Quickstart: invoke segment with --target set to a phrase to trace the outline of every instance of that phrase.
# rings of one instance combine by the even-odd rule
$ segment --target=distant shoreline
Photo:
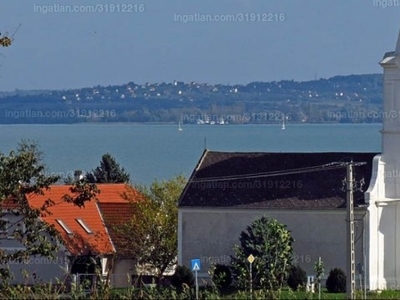
[[[379,74],[364,75],[337,76],[327,79],[323,79],[306,82],[285,81],[271,82],[253,82],[246,85],[215,85],[179,82],[141,85],[133,83],[128,83],[116,86],[102,86],[70,90],[41,92],[21,91],[12,96],[0,97],[0,124],[56,124],[99,123],[162,124],[188,124],[211,125],[252,124],[275,124],[284,122],[291,123],[337,123],[380,122],[389,116],[384,116],[382,105],[383,76]],[[394,111],[395,115],[400,115],[400,111]]]
[[[69,125],[73,126],[78,125],[86,125],[90,126],[101,125],[130,125],[153,126],[157,125],[162,126],[177,126],[178,122],[78,122],[74,123],[0,123],[0,126],[21,125],[27,125],[31,126],[38,125],[53,125]],[[260,123],[230,124],[226,124],[222,125],[218,124],[201,124],[183,123],[182,126],[199,127],[220,127],[243,126],[280,126],[280,123]],[[286,123],[286,127],[290,127],[292,125],[355,125],[373,125],[382,124],[382,122],[373,122],[355,123],[347,122],[349,123],[329,122],[295,122],[291,123]]]

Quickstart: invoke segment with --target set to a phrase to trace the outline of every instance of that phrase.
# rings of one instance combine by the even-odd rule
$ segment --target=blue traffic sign
[[[191,262],[191,267],[192,271],[200,271],[201,264],[200,263],[200,259],[192,259]]]

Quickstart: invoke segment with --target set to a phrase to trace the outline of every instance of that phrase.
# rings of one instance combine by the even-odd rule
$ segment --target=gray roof
[[[378,153],[359,153],[347,152],[339,153],[335,152],[327,153],[266,153],[254,152],[248,153],[226,152],[218,152],[205,150],[190,178],[180,198],[179,207],[220,207],[245,208],[296,209],[337,209],[345,207],[346,194],[343,189],[343,181],[346,175],[346,167],[333,168],[332,162],[347,162],[351,160],[355,162],[366,162],[365,165],[353,168],[357,182],[364,178],[365,184],[363,188],[364,192],[368,187],[372,172],[372,159]],[[354,194],[355,206],[361,206],[365,204],[363,192],[357,190]]]

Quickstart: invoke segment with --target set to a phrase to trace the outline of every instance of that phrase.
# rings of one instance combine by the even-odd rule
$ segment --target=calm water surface
[[[0,151],[6,153],[15,148],[20,139],[27,139],[38,142],[44,155],[44,161],[50,173],[56,173],[63,177],[73,174],[74,170],[79,169],[89,171],[98,166],[102,155],[108,152],[114,156],[117,160],[131,175],[132,183],[149,184],[155,179],[166,179],[177,174],[190,175],[205,147],[215,151],[246,152],[252,151],[273,152],[337,152],[341,151],[358,152],[380,152],[381,148],[380,124],[309,124],[287,125],[286,130],[281,130],[279,125],[193,125],[183,126],[184,131],[178,131],[177,125],[100,124],[76,124],[72,125],[0,125]]]

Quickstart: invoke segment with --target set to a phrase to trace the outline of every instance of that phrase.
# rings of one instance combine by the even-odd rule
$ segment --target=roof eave
[[[190,186],[190,182],[193,180],[194,176],[200,167],[208,153],[209,153],[209,149],[205,148],[200,158],[189,179],[184,188],[178,200],[178,207],[180,207],[182,199],[185,197],[186,193]]]

